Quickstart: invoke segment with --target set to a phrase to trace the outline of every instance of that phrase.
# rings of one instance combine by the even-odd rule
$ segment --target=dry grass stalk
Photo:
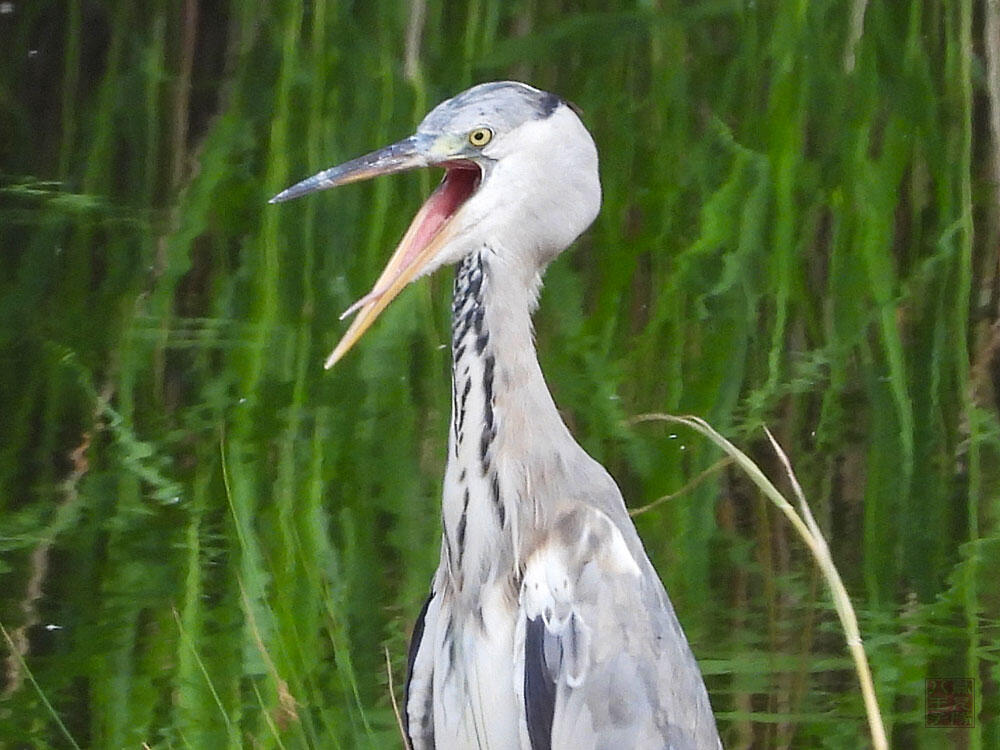
[[[856,614],[841,578],[831,557],[827,543],[813,517],[787,456],[768,429],[765,431],[788,476],[802,511],[801,516],[752,460],[702,419],[694,416],[681,417],[665,414],[656,413],[640,415],[633,422],[663,421],[685,425],[707,437],[736,462],[757,486],[789,520],[813,555],[831,590],[836,611],[844,629],[846,642],[853,659],[861,688],[874,748],[878,750],[887,750],[888,746],[884,725],[875,694],[871,672],[863,647]]]

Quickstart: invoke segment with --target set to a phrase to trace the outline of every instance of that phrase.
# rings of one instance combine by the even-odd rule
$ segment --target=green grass
[[[758,427],[765,423],[787,449],[854,602],[893,747],[990,747],[1000,744],[1000,424],[997,403],[1000,212],[991,163],[1000,148],[991,138],[987,6],[966,0],[904,3],[813,2],[427,2],[422,17],[398,2],[193,4],[194,17],[165,0],[146,4],[36,1],[0,17],[7,48],[0,76],[0,155],[0,622],[12,639],[0,691],[0,747],[383,747],[398,744],[383,655],[388,646],[397,693],[403,681],[407,636],[436,564],[449,391],[447,271],[408,289],[333,372],[320,365],[345,327],[336,315],[371,285],[435,176],[400,175],[275,207],[265,200],[298,178],[408,134],[431,105],[475,82],[514,76],[578,103],[601,151],[604,208],[594,227],[549,270],[536,323],[540,357],[556,399],[579,441],[615,475],[633,509],[683,488],[721,459],[717,449],[691,431],[629,422],[639,412],[700,414],[777,478],[782,473]],[[858,747],[867,740],[863,706],[831,605],[801,544],[746,479],[728,466],[635,519],[703,665],[727,747]],[[924,727],[924,678],[977,677],[977,726],[963,731]]]

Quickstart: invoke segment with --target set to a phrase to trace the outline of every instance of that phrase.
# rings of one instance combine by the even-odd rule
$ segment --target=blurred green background
[[[407,135],[432,105],[478,81],[515,77],[578,103],[601,151],[605,204],[598,222],[549,270],[536,323],[542,366],[573,433],[616,477],[631,508],[679,493],[635,519],[703,667],[727,748],[860,748],[868,742],[861,697],[827,593],[802,545],[750,484],[697,434],[628,418],[649,411],[701,414],[780,478],[761,426],[769,425],[789,453],[858,609],[880,701],[896,748],[1000,748],[1000,328],[998,306],[1000,130],[1000,7],[984,0],[607,2],[581,0],[304,2],[14,0],[0,3],[0,538],[0,746],[12,748],[399,747],[388,682],[400,696],[408,634],[437,562],[440,490],[449,412],[449,272],[412,285],[333,372],[320,365],[345,326],[336,315],[369,287],[437,175],[402,175],[270,207],[266,198],[315,171]],[[974,728],[926,728],[925,678],[975,677]]]

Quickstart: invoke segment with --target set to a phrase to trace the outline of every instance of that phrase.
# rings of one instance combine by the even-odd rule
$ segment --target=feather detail
[[[525,632],[524,665],[524,701],[527,730],[532,750],[551,750],[552,726],[555,707],[556,684],[547,664],[545,649],[546,627],[541,618],[528,619]]]

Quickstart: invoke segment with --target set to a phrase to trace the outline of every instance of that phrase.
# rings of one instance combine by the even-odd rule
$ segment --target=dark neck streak
[[[452,417],[443,507],[445,541],[454,583],[460,591],[468,583],[470,574],[480,580],[483,576],[484,534],[498,540],[507,526],[506,509],[500,495],[499,479],[492,460],[492,445],[497,433],[494,394],[496,361],[486,320],[485,296],[488,272],[484,252],[470,254],[458,265],[454,284],[452,314]]]

